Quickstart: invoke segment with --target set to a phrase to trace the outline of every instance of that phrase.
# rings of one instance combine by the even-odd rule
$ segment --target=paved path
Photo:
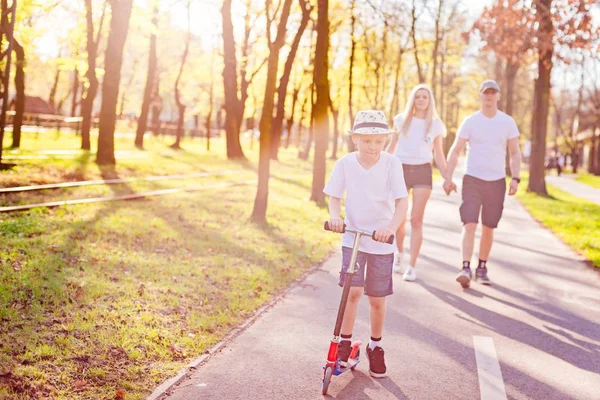
[[[372,379],[368,374],[368,362],[365,356],[355,372],[333,378],[327,398],[348,399],[557,399],[600,400],[600,273],[585,265],[579,256],[534,220],[514,198],[507,198],[504,217],[496,234],[496,242],[489,265],[489,274],[494,284],[489,287],[473,284],[471,289],[463,290],[454,280],[460,264],[460,225],[458,213],[459,196],[446,197],[437,186],[426,213],[424,244],[416,283],[407,283],[395,276],[395,294],[389,298],[387,324],[383,338],[389,377],[379,380]],[[340,292],[336,285],[340,255],[337,251],[325,264],[204,365],[175,387],[168,399],[319,399],[323,365],[334,323]],[[362,299],[353,338],[365,341],[369,338],[367,300]]]
[[[561,176],[549,175],[551,176],[546,176],[546,182],[558,188],[575,196],[580,197],[600,205],[600,190],[589,185],[577,181],[571,177],[565,175]]]

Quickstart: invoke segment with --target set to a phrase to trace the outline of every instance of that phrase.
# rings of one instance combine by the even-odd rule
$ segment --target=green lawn
[[[323,231],[321,222],[328,218],[327,210],[309,202],[312,162],[298,160],[296,148],[282,151],[280,162],[273,162],[268,214],[269,224],[264,226],[248,222],[257,186],[253,185],[155,197],[146,200],[82,205],[0,215],[0,399],[48,398],[63,399],[112,399],[122,389],[127,399],[143,399],[159,384],[224,337],[231,330],[310,267],[329,254],[340,237]],[[0,186],[110,177],[231,170],[241,172],[218,178],[200,178],[182,181],[126,184],[103,188],[80,188],[0,198],[2,205],[146,190],[207,183],[256,179],[257,144],[252,152],[248,151],[249,163],[226,161],[223,141],[215,140],[213,152],[206,152],[204,140],[183,141],[184,153],[167,149],[172,140],[149,139],[147,152],[135,150],[128,140],[118,138],[117,149],[131,151],[136,157],[119,159],[116,169],[98,169],[90,154],[82,153],[75,159],[30,161],[14,170],[0,172]],[[78,148],[78,141],[64,133],[62,140],[25,135],[24,148],[37,150]],[[14,153],[19,155],[38,154],[30,150]]]
[[[600,176],[598,176],[591,174],[582,174],[578,176],[577,176],[576,180],[580,182],[596,188],[600,189]]]
[[[556,188],[551,185],[547,185],[548,197],[526,192],[528,181],[524,178],[517,195],[520,200],[534,217],[552,230],[558,236],[568,244],[589,259],[596,267],[600,267],[600,205],[585,200],[571,195]]]

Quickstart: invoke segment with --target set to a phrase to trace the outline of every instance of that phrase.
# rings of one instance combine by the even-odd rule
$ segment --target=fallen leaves
[[[176,344],[172,343],[168,345],[169,351],[170,349],[173,354],[173,356],[177,359],[179,359],[187,357],[187,354],[184,348]]]
[[[81,391],[85,389],[87,385],[87,383],[83,380],[79,379],[81,380],[74,381],[76,382],[72,385],[70,389],[75,392]]]

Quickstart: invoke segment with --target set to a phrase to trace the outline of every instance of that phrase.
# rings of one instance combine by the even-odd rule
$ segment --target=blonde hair
[[[425,90],[429,96],[429,102],[427,110],[426,110],[424,138],[428,136],[434,120],[440,120],[440,118],[436,108],[435,101],[432,90],[427,84],[419,84],[412,89],[403,113],[402,112],[403,121],[399,131],[399,133],[405,136],[408,134],[408,131],[415,113],[415,101],[416,93],[420,90]]]

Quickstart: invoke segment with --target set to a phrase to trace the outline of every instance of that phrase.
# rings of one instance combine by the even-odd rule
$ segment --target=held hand
[[[334,232],[341,233],[344,231],[344,223],[343,219],[339,218],[331,218],[329,221],[329,226],[330,230]]]
[[[453,191],[457,192],[457,187],[452,180],[446,180],[443,185],[443,188],[446,194],[447,195],[451,195],[449,194]]]
[[[518,189],[518,182],[515,180],[511,180],[508,194],[511,196],[516,194]]]
[[[381,228],[376,230],[374,237],[374,239],[378,242],[386,243],[388,240],[394,233],[392,230],[386,227],[387,228]]]

